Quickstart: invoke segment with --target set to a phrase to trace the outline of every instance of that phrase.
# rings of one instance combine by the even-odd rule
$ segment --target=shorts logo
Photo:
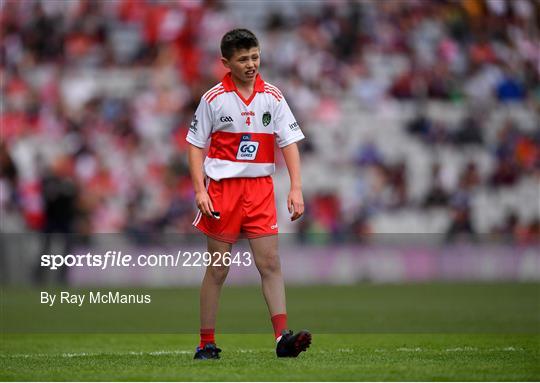
[[[259,143],[260,142],[250,141],[252,135],[248,134],[244,134],[242,138],[237,154],[236,159],[241,160],[246,160],[250,161],[255,160],[258,149]]]
[[[220,116],[220,121],[223,122],[233,122],[233,118],[229,116],[222,116],[221,118]]]
[[[269,228],[273,230],[278,228],[278,224],[276,223],[277,224],[271,225],[272,226]]]
[[[270,112],[265,112],[262,117],[262,120],[263,124],[265,127],[269,125],[271,121],[271,116]]]
[[[198,121],[196,117],[196,115],[194,115],[192,122],[191,122],[189,130],[196,134],[197,131],[197,127]]]
[[[298,122],[294,121],[293,123],[289,124],[289,127],[291,131],[296,131],[300,129]]]

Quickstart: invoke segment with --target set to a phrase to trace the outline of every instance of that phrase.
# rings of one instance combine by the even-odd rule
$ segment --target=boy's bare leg
[[[251,239],[249,241],[253,254],[256,266],[261,276],[263,294],[265,299],[271,316],[286,313],[286,303],[284,281],[281,270],[280,261],[278,254],[278,235],[272,235],[259,238]]]
[[[219,241],[208,237],[208,250],[211,254],[220,253],[220,261],[218,262],[221,266],[212,266],[217,255],[212,257],[212,262],[210,266],[207,266],[200,290],[200,319],[201,329],[215,329],[216,319],[219,303],[219,298],[222,286],[227,276],[229,269],[228,265],[223,267],[223,253],[231,251],[232,245],[228,243]]]
[[[310,332],[305,330],[300,331],[295,334],[288,329],[287,323],[286,304],[284,282],[283,276],[281,272],[280,260],[278,254],[278,235],[273,235],[249,240],[255,262],[261,276],[263,293],[269,310],[276,340],[276,353],[278,357],[296,357],[302,352],[307,350],[311,343],[312,336]]]

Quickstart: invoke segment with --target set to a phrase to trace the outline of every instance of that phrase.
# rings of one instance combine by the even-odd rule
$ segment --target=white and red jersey
[[[274,151],[275,141],[280,148],[301,140],[304,136],[279,88],[263,81],[257,74],[253,93],[249,99],[245,99],[237,89],[229,72],[221,82],[204,94],[197,109],[186,138],[189,143],[201,148],[205,147],[209,139],[211,139],[209,151],[204,163],[205,174],[216,181],[227,178],[246,177],[261,177],[273,174],[275,170]]]

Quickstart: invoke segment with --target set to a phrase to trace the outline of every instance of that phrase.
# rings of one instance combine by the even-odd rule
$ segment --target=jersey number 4
[[[250,116],[248,116],[246,120],[246,125],[249,126],[250,126],[251,122],[250,120]]]

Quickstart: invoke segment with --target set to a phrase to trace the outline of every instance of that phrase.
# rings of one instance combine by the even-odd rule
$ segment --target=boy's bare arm
[[[291,185],[287,201],[288,211],[292,214],[291,221],[294,221],[302,216],[304,212],[304,204],[302,192],[302,188],[300,164],[300,157],[297,145],[298,144],[294,143],[282,148],[282,152],[288,169]]]
[[[212,212],[214,209],[210,198],[204,184],[203,164],[204,154],[204,150],[191,144],[189,146],[188,153],[189,167],[194,189],[195,193],[195,198],[197,206],[201,211],[201,212],[207,216],[212,217]]]

